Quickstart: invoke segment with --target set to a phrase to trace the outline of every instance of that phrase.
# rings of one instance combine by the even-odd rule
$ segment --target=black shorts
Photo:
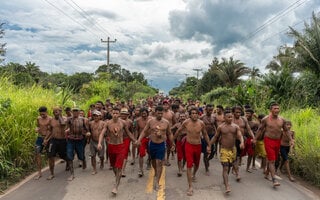
[[[47,151],[48,155],[49,158],[56,157],[56,155],[59,155],[60,158],[66,160],[66,139],[59,139],[52,138],[49,142],[47,147]]]

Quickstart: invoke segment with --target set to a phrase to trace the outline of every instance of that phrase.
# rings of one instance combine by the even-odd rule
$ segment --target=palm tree
[[[313,12],[312,16],[312,20],[310,24],[305,23],[304,33],[301,33],[291,27],[290,26],[290,30],[289,35],[295,38],[296,40],[295,44],[294,45],[294,49],[296,53],[296,55],[292,58],[295,63],[297,63],[301,71],[309,71],[316,74],[319,79],[320,75],[320,18],[317,18],[316,14]]]
[[[222,58],[222,62],[213,66],[209,65],[222,82],[224,86],[231,87],[237,86],[241,81],[240,78],[241,76],[246,75],[250,73],[250,69],[243,64],[245,63],[243,63],[238,60],[234,60],[231,56],[228,61],[226,58]]]
[[[250,76],[251,80],[256,80],[256,78],[260,78],[261,77],[261,73],[259,69],[259,68],[254,67],[250,70],[249,74],[249,78]]]

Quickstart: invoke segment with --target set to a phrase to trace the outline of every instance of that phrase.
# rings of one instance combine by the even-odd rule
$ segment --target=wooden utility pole
[[[199,72],[203,70],[200,68],[194,68],[196,69],[192,69],[197,72],[197,97],[199,97],[199,78],[198,80],[199,76]]]
[[[109,67],[110,52],[110,43],[114,43],[118,40],[116,39],[112,41],[110,40],[110,36],[109,38],[108,36],[107,41],[103,41],[105,40],[101,39],[102,44],[103,43],[107,43],[107,66]]]

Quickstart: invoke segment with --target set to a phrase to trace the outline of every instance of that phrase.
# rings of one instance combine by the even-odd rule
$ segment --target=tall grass
[[[41,106],[47,106],[50,113],[51,112],[51,108],[61,102],[62,95],[51,90],[46,90],[36,86],[25,88],[20,88],[10,83],[6,77],[0,77],[0,136],[0,191],[5,188],[8,180],[20,178],[23,173],[33,168],[34,166],[34,145],[37,134],[35,131],[35,124],[38,113],[38,108]]]
[[[289,110],[281,114],[285,117],[285,118],[292,121],[293,126],[292,128],[295,132],[295,147],[291,157],[292,158],[292,162],[291,166],[294,173],[312,182],[318,186],[320,186],[320,122],[320,117],[318,111],[314,109],[308,108],[309,109],[293,110]]]

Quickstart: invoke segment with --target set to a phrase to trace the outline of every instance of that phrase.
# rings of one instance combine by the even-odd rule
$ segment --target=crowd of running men
[[[132,101],[111,103],[109,98],[104,103],[100,100],[91,105],[87,113],[78,108],[68,108],[53,107],[53,117],[48,115],[48,109],[44,106],[40,107],[36,130],[38,134],[36,142],[36,161],[38,169],[38,174],[34,179],[38,179],[42,176],[41,167],[41,154],[45,149],[48,159],[50,174],[47,179],[51,181],[54,177],[55,158],[59,157],[66,162],[66,171],[70,171],[69,181],[74,180],[74,158],[76,153],[80,165],[84,170],[87,166],[85,151],[86,146],[89,148],[93,175],[97,174],[97,163],[102,170],[105,163],[109,164],[115,175],[115,184],[111,194],[117,195],[120,178],[127,176],[125,171],[129,153],[133,159],[129,163],[134,166],[137,155],[139,163],[138,177],[144,176],[144,157],[147,157],[147,170],[152,166],[155,172],[155,189],[160,189],[159,181],[162,173],[163,165],[170,166],[170,157],[176,153],[178,165],[177,176],[181,177],[186,163],[186,170],[188,184],[187,195],[193,196],[193,183],[196,179],[196,174],[200,163],[201,153],[203,153],[203,161],[207,175],[209,175],[209,161],[218,153],[223,170],[222,175],[226,193],[232,192],[227,178],[230,171],[235,175],[237,182],[241,179],[239,172],[243,156],[247,156],[246,172],[250,173],[256,169],[256,158],[262,158],[260,167],[264,172],[265,178],[271,180],[274,187],[281,185],[275,178],[278,169],[282,170],[283,165],[285,165],[289,180],[294,181],[289,169],[288,154],[294,143],[294,133],[291,129],[292,123],[279,116],[280,109],[278,104],[274,103],[270,105],[270,113],[266,115],[256,115],[253,109],[248,106],[243,107],[237,106],[224,108],[220,105],[206,104],[201,107],[199,101],[188,100],[185,104],[179,99],[167,98],[160,96],[156,96],[143,101],[138,105],[134,105]]]

